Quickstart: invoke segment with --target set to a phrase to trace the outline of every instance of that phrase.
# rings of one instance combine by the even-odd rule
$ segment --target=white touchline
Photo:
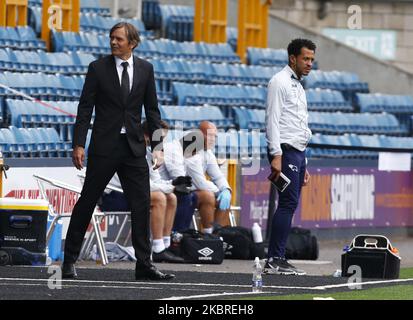
[[[223,292],[225,293],[211,294],[199,295],[187,296],[173,297],[158,299],[159,300],[182,300],[200,298],[204,298],[221,296],[236,295],[253,295],[270,294],[279,293],[277,292],[263,292],[259,293],[249,292],[236,292],[232,293],[228,292]]]
[[[329,285],[313,287],[312,289],[318,289],[323,290],[335,288],[345,287],[358,286],[376,284],[398,283],[413,281],[413,277],[408,279],[397,279],[391,280],[375,281],[371,281],[355,283],[349,283],[334,285]]]
[[[61,284],[62,288],[89,288],[110,289],[148,289],[161,290],[161,288],[151,287],[138,287],[134,286],[130,287],[126,286],[115,286],[111,285],[107,286],[103,285],[97,286],[99,285],[89,285]],[[14,284],[14,286],[42,286],[42,284],[38,284],[28,283],[26,284],[22,283],[17,283],[19,284]],[[0,284],[0,286],[6,286],[10,284],[8,284],[2,283],[4,284]]]
[[[225,287],[246,288],[250,288],[250,285],[223,284],[203,283],[184,283],[162,282],[154,282],[122,281],[113,281],[91,280],[61,280],[62,284],[75,283],[95,283],[105,285],[113,284],[116,285],[124,284],[135,285],[149,284],[152,285],[185,286],[194,286],[217,287]],[[413,281],[413,277],[408,279],[399,279],[379,281],[372,281],[357,283],[346,283],[334,285],[328,285],[312,287],[284,286],[264,286],[264,288],[271,289],[287,289],[310,290],[314,290],[321,291],[334,288],[346,287],[358,285],[371,285],[378,284],[395,283],[399,283]],[[48,282],[50,279],[40,279],[18,278],[0,278],[0,281],[21,281],[44,282]]]
[[[69,280],[63,279],[62,283],[91,283],[114,284],[148,284],[155,285],[153,284],[162,285],[166,285],[171,286],[169,285],[182,286],[198,286],[221,287],[226,287],[247,288],[251,288],[250,284],[246,285],[226,284],[201,283],[184,283],[162,282],[141,282],[135,281],[131,282],[119,281],[85,280]],[[39,279],[17,278],[0,278],[0,280],[7,281],[35,281],[46,282],[50,279]],[[306,287],[281,286],[264,286],[265,288],[278,289],[293,289],[312,290],[312,288]],[[316,290],[321,290],[319,289],[313,289]]]

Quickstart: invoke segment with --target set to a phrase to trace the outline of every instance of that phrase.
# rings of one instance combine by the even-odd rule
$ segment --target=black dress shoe
[[[157,269],[154,265],[150,265],[152,266],[142,268],[138,267],[136,268],[135,273],[135,279],[138,280],[154,280],[158,281],[167,280],[173,279],[176,276],[173,274],[169,274],[163,273]]]
[[[63,263],[62,268],[62,278],[65,279],[76,279],[77,277],[77,275],[74,263]]]
[[[176,255],[167,249],[164,250],[158,253],[153,252],[152,257],[154,262],[159,262],[178,263],[184,263],[185,261],[183,258]]]

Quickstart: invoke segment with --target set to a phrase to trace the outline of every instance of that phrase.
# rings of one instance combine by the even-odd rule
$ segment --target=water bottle
[[[261,228],[259,224],[258,223],[254,223],[252,229],[253,241],[256,243],[262,243],[263,241],[262,237]]]
[[[97,265],[102,265],[102,260],[99,250],[96,245],[97,244],[94,244],[92,249],[92,252],[96,253],[95,254],[95,259],[96,259],[95,261]]]
[[[341,277],[342,275],[342,270],[338,269],[334,272],[333,277]]]
[[[50,247],[46,246],[46,258],[45,265],[47,266],[51,265],[53,261],[49,254],[49,248]]]
[[[256,257],[254,263],[253,268],[252,287],[252,292],[253,292],[257,293],[262,292],[263,283],[262,282],[262,267],[260,263],[260,261],[258,257]]]

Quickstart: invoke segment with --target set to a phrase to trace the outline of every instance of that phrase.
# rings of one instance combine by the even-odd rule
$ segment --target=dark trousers
[[[290,232],[293,215],[298,205],[306,170],[305,151],[302,152],[287,145],[282,145],[283,154],[282,157],[282,171],[291,181],[290,185],[282,192],[278,192],[278,206],[276,211],[272,220],[270,242],[269,240],[268,257],[285,257],[285,249],[288,237]]]
[[[192,192],[189,194],[181,194],[177,195],[177,208],[173,227],[173,231],[180,232],[189,229],[195,209],[197,205],[197,197],[196,192]]]
[[[105,188],[115,173],[117,172],[126,198],[131,212],[132,244],[135,250],[135,254],[137,261],[137,265],[144,267],[150,265],[150,256],[151,252],[150,241],[150,196],[149,173],[148,166],[145,157],[135,157],[130,148],[126,136],[121,134],[116,152],[111,157],[91,156],[88,158],[87,165],[86,176],[81,195],[76,204],[73,210],[65,242],[64,259],[65,263],[73,263],[77,260],[88,225],[90,221],[97,202],[102,195]]]

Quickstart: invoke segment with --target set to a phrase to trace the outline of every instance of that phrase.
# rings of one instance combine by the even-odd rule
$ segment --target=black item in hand
[[[192,185],[192,178],[189,176],[180,176],[178,177],[172,181],[172,185],[176,186],[179,185],[186,185],[187,187],[191,187]]]

